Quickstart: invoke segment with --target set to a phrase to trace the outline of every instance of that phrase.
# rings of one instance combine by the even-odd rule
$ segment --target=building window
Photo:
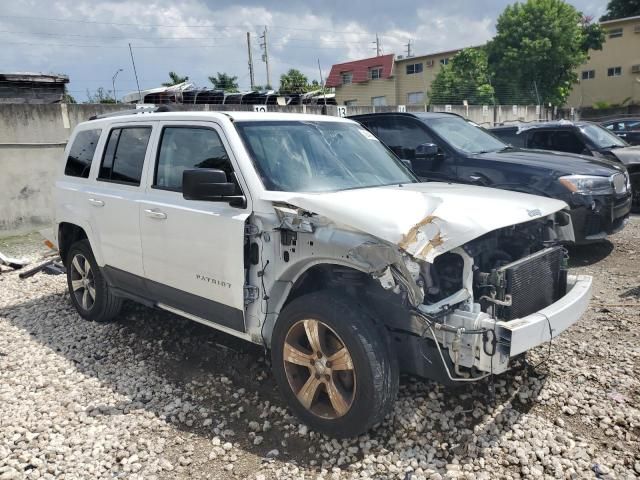
[[[344,103],[345,106],[357,106],[357,100],[353,99],[355,100],[346,100]]]
[[[353,73],[351,72],[342,72],[341,75],[341,79],[342,85],[345,85],[352,84]]]
[[[440,64],[443,65],[447,65],[449,62],[449,57],[445,57],[445,58],[440,59]]]
[[[584,70],[586,71],[582,71],[582,80],[594,79],[595,77],[595,70]]]
[[[386,100],[386,96],[377,96],[371,98],[371,102],[373,106],[385,106],[387,105]]]
[[[621,27],[617,28],[616,28],[608,30],[608,36],[610,39],[614,38],[618,38],[623,36],[623,28]]]
[[[614,77],[621,76],[622,74],[622,68],[618,66],[619,67],[612,67],[608,68],[607,72],[607,76],[610,77]]]
[[[424,102],[424,92],[411,92],[407,94],[407,104],[423,104]]]
[[[421,63],[418,63],[414,64],[410,64],[406,66],[406,75],[419,73],[423,72],[423,64]]]
[[[369,79],[374,80],[382,78],[382,71],[383,71],[382,67],[373,67],[369,69]]]

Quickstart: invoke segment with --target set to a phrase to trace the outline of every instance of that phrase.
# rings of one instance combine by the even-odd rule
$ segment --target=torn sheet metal
[[[304,212],[297,208],[292,208],[284,206],[273,206],[280,221],[280,224],[278,228],[297,232],[308,233],[314,233],[314,227],[309,218],[305,217]]]
[[[432,262],[439,255],[493,230],[543,217],[567,207],[563,201],[521,193],[476,186],[430,182],[348,190],[322,193],[263,192],[262,200],[285,203],[325,217],[338,225],[343,225],[394,244],[417,259]]]

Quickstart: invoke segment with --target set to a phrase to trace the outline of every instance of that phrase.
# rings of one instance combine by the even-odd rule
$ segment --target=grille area
[[[627,184],[625,175],[621,173],[619,173],[612,176],[612,181],[615,191],[616,195],[617,194],[625,193],[627,189]]]
[[[531,314],[549,305],[565,294],[566,288],[566,270],[561,269],[565,250],[559,246],[545,249],[525,258],[504,266],[500,270],[504,275],[505,294],[511,294],[512,304],[508,307],[501,307],[498,316],[504,320],[511,320]]]

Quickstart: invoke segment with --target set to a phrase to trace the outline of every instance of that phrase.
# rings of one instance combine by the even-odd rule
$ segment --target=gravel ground
[[[63,276],[38,275],[23,282],[5,268],[0,275],[0,480],[27,478],[138,478],[143,479],[230,478],[380,478],[417,479],[464,478],[640,478],[640,335],[640,218],[635,217],[625,230],[604,244],[572,249],[572,270],[595,275],[594,299],[586,317],[551,344],[529,354],[529,366],[496,379],[496,399],[491,400],[487,383],[455,390],[409,378],[403,379],[395,409],[382,425],[367,435],[344,441],[329,440],[299,424],[280,400],[262,349],[172,315],[128,302],[116,323],[100,324],[83,321],[70,305]],[[35,259],[43,251],[34,235],[0,241],[0,251]]]

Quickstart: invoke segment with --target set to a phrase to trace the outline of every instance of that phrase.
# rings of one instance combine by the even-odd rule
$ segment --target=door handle
[[[144,211],[147,216],[151,218],[158,219],[162,220],[167,218],[167,214],[158,210],[154,209],[145,209]]]
[[[105,203],[104,201],[93,198],[89,198],[88,200],[91,205],[98,207],[102,207],[106,204]]]

